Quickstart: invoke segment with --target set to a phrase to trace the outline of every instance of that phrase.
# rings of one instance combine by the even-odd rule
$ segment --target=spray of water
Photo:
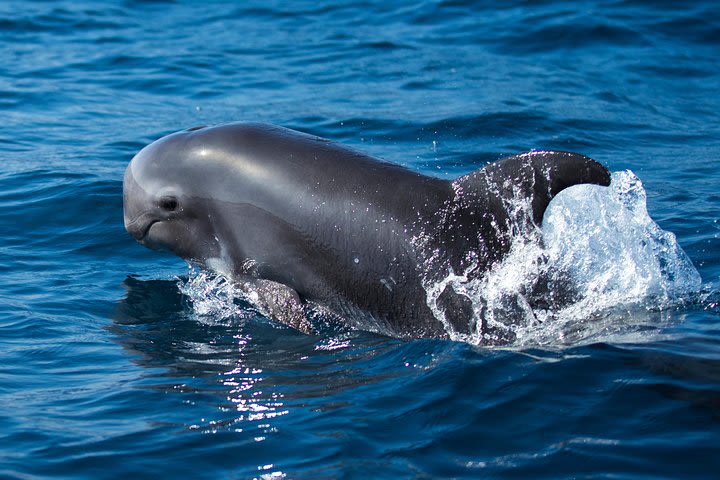
[[[667,312],[683,303],[702,286],[700,276],[672,233],[664,231],[649,217],[646,206],[646,193],[639,179],[631,171],[615,172],[609,188],[592,185],[577,185],[562,192],[550,203],[541,228],[529,229],[514,237],[509,254],[479,278],[468,279],[467,271],[461,274],[452,272],[441,281],[426,285],[429,306],[444,324],[451,338],[481,345],[505,345],[524,346],[575,342],[596,337],[599,332],[617,333],[617,328],[627,325],[630,317],[646,318],[636,312]],[[469,335],[456,332],[437,304],[438,297],[448,285],[472,301],[474,316]]]
[[[253,299],[237,285],[222,274],[204,270],[190,264],[187,279],[178,279],[178,287],[180,292],[186,296],[192,307],[192,312],[195,319],[203,323],[214,324],[222,324],[239,319],[243,320],[256,315],[247,305],[243,306],[240,302],[244,301],[251,305]]]
[[[212,325],[241,325],[245,320],[261,316],[269,317],[270,313],[262,308],[263,303],[260,299],[261,292],[251,283],[239,283],[224,273],[202,269],[193,264],[189,264],[187,278],[178,278],[178,289],[186,298],[192,310],[191,314],[197,322]],[[304,304],[304,314],[317,332],[326,335],[332,335],[336,337],[349,331],[345,324],[353,325],[356,329],[376,331],[386,334],[391,333],[378,329],[373,330],[367,320],[367,315],[349,310],[343,313],[353,322],[343,322],[338,313],[325,306],[314,303]],[[272,323],[279,328],[285,328],[276,323]]]

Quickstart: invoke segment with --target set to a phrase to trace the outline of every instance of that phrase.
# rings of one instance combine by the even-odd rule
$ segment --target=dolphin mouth
[[[138,242],[143,242],[147,237],[152,226],[159,222],[159,219],[151,219],[147,222],[146,215],[141,215],[131,222],[125,222],[126,231]]]

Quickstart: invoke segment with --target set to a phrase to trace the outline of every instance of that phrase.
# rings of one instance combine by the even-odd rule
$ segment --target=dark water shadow
[[[247,305],[241,305],[240,314],[223,319],[205,318],[195,315],[187,298],[179,292],[176,280],[147,280],[129,275],[123,283],[127,295],[116,305],[112,315],[113,324],[108,327],[115,339],[132,357],[133,362],[148,370],[141,383],[142,387],[192,395],[192,402],[202,401],[215,406],[226,420],[213,420],[212,428],[217,429],[220,424],[233,425],[242,420],[285,414],[290,408],[323,411],[338,408],[348,403],[347,398],[355,390],[391,379],[398,373],[384,368],[375,359],[403,347],[404,342],[362,332],[354,332],[338,337],[308,336],[287,328],[274,325],[256,313]]]

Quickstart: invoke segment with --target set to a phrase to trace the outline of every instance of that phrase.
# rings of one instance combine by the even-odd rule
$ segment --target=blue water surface
[[[56,478],[714,478],[720,470],[720,172],[720,4],[714,1],[678,2],[607,1],[547,2],[384,1],[370,2],[126,2],[0,2],[0,478]],[[532,149],[578,150],[616,170],[631,169],[645,182],[649,212],[663,229],[674,232],[703,278],[703,289],[681,306],[657,315],[660,326],[645,341],[615,342],[610,338],[539,348],[499,349],[443,340],[400,340],[358,331],[341,337],[312,337],[278,327],[251,311],[227,318],[199,318],[177,282],[189,273],[183,260],[144,249],[125,233],[122,220],[122,172],[141,147],[165,134],[188,127],[240,120],[265,121],[326,137],[424,173],[451,178],[509,154]]]

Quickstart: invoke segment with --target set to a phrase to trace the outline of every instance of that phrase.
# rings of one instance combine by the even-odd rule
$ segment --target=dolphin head
[[[181,257],[220,271],[243,270],[247,264],[286,264],[285,254],[302,241],[287,222],[279,218],[282,213],[289,211],[296,193],[283,182],[283,170],[272,162],[292,159],[292,155],[277,154],[282,138],[271,127],[251,123],[192,128],[162,137],[144,148],[132,159],[125,172],[123,184],[124,224],[129,234],[146,247],[171,251]]]
[[[123,186],[124,225],[129,234],[144,246],[154,249],[171,251],[184,258],[201,262],[218,255],[219,245],[212,218],[212,211],[206,199],[196,196],[197,182],[202,180],[196,170],[197,165],[192,149],[188,150],[189,132],[185,131],[164,137],[142,149],[132,160],[125,171]]]
[[[328,259],[337,257],[352,263],[352,252],[372,249],[382,241],[363,242],[359,236],[351,235],[357,246],[347,247],[345,237],[337,234],[340,224],[355,232],[365,228],[357,225],[363,214],[354,211],[358,202],[375,203],[368,192],[356,192],[356,175],[371,175],[378,170],[398,176],[400,167],[391,167],[316,137],[265,124],[239,122],[177,132],[159,139],[142,149],[128,165],[124,179],[124,221],[127,231],[140,243],[150,248],[169,250],[181,257],[220,272],[257,277],[291,286],[299,292],[329,290],[318,270],[324,269],[322,275],[333,276],[336,270]],[[387,239],[393,241],[395,233],[387,230]]]

